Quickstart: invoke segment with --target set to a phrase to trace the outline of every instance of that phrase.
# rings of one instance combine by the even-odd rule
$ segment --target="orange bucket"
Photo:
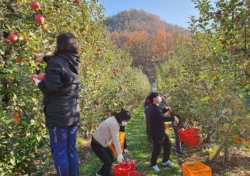
[[[119,132],[119,140],[122,151],[123,153],[124,149],[125,136],[125,132]],[[109,146],[109,147],[112,151],[115,158],[117,157],[117,153],[113,144],[111,143]]]

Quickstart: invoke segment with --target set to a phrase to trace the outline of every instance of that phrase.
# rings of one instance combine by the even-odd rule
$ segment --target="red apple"
[[[100,105],[98,101],[94,101],[93,106],[94,106],[94,110],[95,109],[99,108],[99,104]]]
[[[230,45],[229,48],[230,51],[233,52],[235,51],[236,47],[235,45]]]
[[[17,41],[18,37],[16,34],[10,34],[8,37],[9,41],[13,43]]]
[[[44,24],[45,20],[45,18],[40,14],[36,14],[35,17],[35,22],[40,25],[43,24]]]
[[[217,17],[220,17],[222,12],[219,10],[215,13],[216,18]]]
[[[40,4],[39,3],[35,1],[31,1],[30,5],[31,9],[36,11],[40,9]]]
[[[40,80],[43,80],[45,77],[45,73],[40,73],[38,76],[39,81]]]
[[[237,20],[240,20],[241,16],[240,18],[240,15],[239,15],[235,16],[236,21]]]
[[[80,5],[80,0],[75,0],[73,1],[76,5]]]
[[[36,78],[38,79],[38,75],[36,74],[33,74],[29,75],[30,80],[31,79]]]
[[[221,44],[225,44],[226,42],[226,40],[225,39],[221,39]]]
[[[223,16],[228,17],[229,14],[227,12],[223,14],[225,15]]]
[[[23,58],[19,56],[19,57],[16,58],[16,62],[20,63],[23,62]]]

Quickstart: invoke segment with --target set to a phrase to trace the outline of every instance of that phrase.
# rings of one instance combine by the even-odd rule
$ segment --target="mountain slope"
[[[173,25],[167,23],[163,21],[157,16],[153,14],[140,10],[131,9],[131,10],[122,11],[116,15],[109,17],[104,23],[107,27],[110,33],[110,37],[113,42],[119,47],[123,49],[128,51],[133,59],[133,66],[138,67],[142,67],[143,71],[148,77],[151,82],[154,82],[155,74],[155,66],[167,60],[170,53],[173,47],[174,36],[178,33],[186,39],[188,39],[189,31],[183,28]]]

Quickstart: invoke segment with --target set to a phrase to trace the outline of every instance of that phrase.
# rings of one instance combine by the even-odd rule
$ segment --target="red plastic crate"
[[[201,162],[187,162],[182,164],[182,170],[183,176],[212,176],[212,171],[210,167],[206,165]]]
[[[136,160],[132,160],[128,158],[126,159],[122,162],[122,164],[127,165],[128,165],[132,168],[130,170],[131,172],[136,170]]]
[[[131,166],[122,164],[118,164],[114,166],[113,165],[113,170],[114,176],[128,176],[129,172],[130,172]]]
[[[190,136],[192,137],[188,137],[185,143],[186,145],[190,147],[194,147],[200,145],[200,139],[198,137],[194,137]]]
[[[181,142],[185,142],[186,137],[185,134],[185,130],[183,129],[179,129],[178,132],[179,141]]]
[[[194,146],[198,146],[200,143],[200,141],[199,137],[200,129],[196,128],[190,128],[188,129],[182,129],[178,130],[179,140],[181,142],[185,142],[187,146],[194,147]]]

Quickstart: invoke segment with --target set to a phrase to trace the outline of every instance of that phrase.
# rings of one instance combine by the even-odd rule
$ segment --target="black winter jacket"
[[[43,105],[44,103],[44,111],[46,119],[46,127],[65,127],[73,125],[79,121],[80,113],[80,109],[78,99],[79,84],[80,70],[80,63],[79,56],[75,54],[68,55],[64,54],[60,54],[56,56],[43,58],[46,63],[47,61],[47,66],[45,72],[46,75],[44,80],[40,81],[38,85],[39,89],[43,92],[44,96]]]
[[[164,137],[165,133],[164,124],[164,122],[170,121],[174,121],[174,117],[172,117],[164,116],[163,112],[164,113],[162,108],[154,104],[151,104],[147,109],[146,115],[149,116],[150,119],[151,135],[153,139],[155,138],[159,138]]]

